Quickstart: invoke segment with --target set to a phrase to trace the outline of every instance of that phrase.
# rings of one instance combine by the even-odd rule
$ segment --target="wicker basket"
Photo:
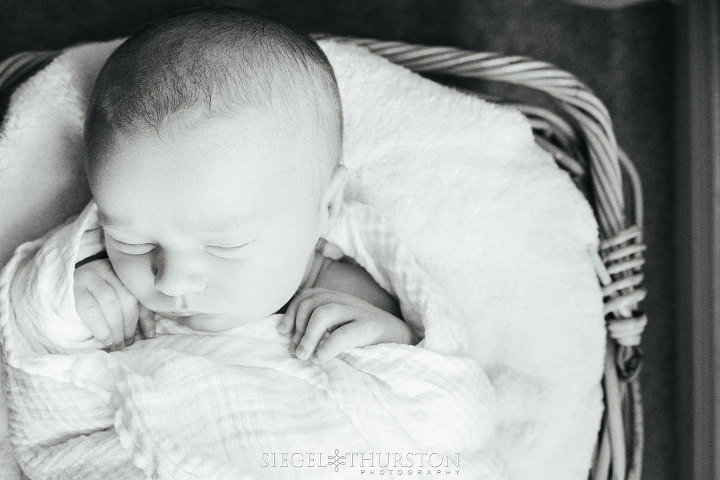
[[[646,292],[641,288],[644,245],[642,241],[642,193],[638,174],[628,158],[617,145],[607,109],[581,81],[549,64],[524,57],[467,51],[448,47],[433,47],[378,40],[316,34],[314,39],[326,39],[358,45],[421,74],[474,79],[514,86],[543,94],[551,100],[551,107],[474,92],[492,101],[511,103],[529,118],[538,144],[551,153],[558,164],[567,171],[592,204],[599,223],[602,239],[596,258],[596,270],[603,289],[608,337],[604,379],[605,409],[590,479],[636,480],[640,478],[643,442],[643,420],[639,378],[642,355],[639,342],[647,318],[636,309]],[[59,52],[40,51],[17,54],[0,63],[0,113],[6,107],[10,92],[27,77],[49,62]]]

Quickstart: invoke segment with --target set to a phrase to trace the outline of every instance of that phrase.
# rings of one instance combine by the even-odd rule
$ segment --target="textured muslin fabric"
[[[344,160],[351,172],[345,195],[348,201],[358,201],[380,212],[400,243],[458,313],[465,333],[458,347],[478,362],[491,381],[497,399],[492,440],[499,461],[511,479],[586,479],[602,412],[602,376],[605,340],[602,299],[589,251],[597,248],[597,229],[591,209],[564,172],[534,142],[530,126],[520,112],[492,104],[436,84],[357,47],[320,42],[336,72],[343,103],[345,122]],[[0,189],[3,200],[18,206],[17,218],[43,221],[35,212],[88,188],[80,172],[82,123],[89,89],[101,63],[118,42],[78,46],[67,51],[17,91],[0,135],[0,165],[3,185],[27,184],[30,172],[38,178],[42,189]],[[384,288],[381,261],[368,261],[365,266]],[[91,434],[103,449],[112,432],[101,430]],[[29,191],[43,198],[28,205],[22,196]],[[352,245],[352,236],[336,242]]]
[[[407,321],[424,337],[418,346],[387,344],[354,349],[320,365],[288,355],[289,338],[276,332],[279,314],[251,322],[221,334],[202,334],[158,316],[158,338],[140,341],[121,352],[102,352],[74,311],[72,274],[87,233],[97,230],[97,209],[92,202],[76,220],[19,249],[0,277],[0,323],[6,358],[12,439],[20,466],[32,478],[143,478],[307,478],[308,471],[300,467],[279,471],[262,462],[263,456],[274,452],[395,452],[448,452],[461,458],[460,478],[502,478],[489,441],[494,428],[494,392],[478,363],[465,355],[463,323],[438,289],[398,241],[380,215],[364,204],[344,204],[329,237],[333,246],[363,264],[380,263],[382,282],[398,295]],[[47,343],[48,324],[63,323],[59,355]],[[331,468],[312,473],[313,478],[339,478]],[[360,472],[344,465],[341,479]]]

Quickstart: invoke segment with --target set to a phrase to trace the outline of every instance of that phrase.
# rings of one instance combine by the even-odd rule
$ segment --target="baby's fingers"
[[[104,277],[105,281],[112,287],[120,304],[120,312],[122,316],[122,320],[121,324],[123,332],[124,345],[130,345],[134,342],[136,329],[140,312],[138,301],[124,285],[114,273]]]
[[[327,335],[317,348],[314,355],[318,363],[324,362],[351,348],[366,346],[376,343],[376,336],[372,333],[368,323],[362,322],[351,322],[339,327]]]
[[[150,311],[140,304],[139,322],[140,330],[142,334],[146,339],[153,338],[156,334],[156,328],[154,314]]]
[[[292,353],[304,334],[309,318],[312,313],[318,306],[331,301],[334,293],[323,289],[314,289],[301,290],[292,300],[278,327],[279,333],[288,333],[294,331],[290,345]]]
[[[75,293],[76,305],[76,310],[85,325],[94,337],[101,342],[104,346],[109,347],[114,344],[111,330],[104,316],[100,307],[94,297],[85,289]]]
[[[297,314],[301,304],[313,296],[317,293],[315,289],[306,289],[297,292],[291,300],[283,316],[278,325],[277,330],[281,333],[289,333],[298,328],[297,321]],[[301,329],[304,331],[305,326],[303,322]]]
[[[330,332],[353,319],[353,312],[351,308],[340,304],[329,303],[316,307],[308,320],[306,329],[296,349],[296,356],[300,359],[307,359],[315,350],[318,344],[326,333]]]
[[[88,290],[97,303],[110,329],[112,337],[114,350],[121,350],[124,346],[124,317],[121,300],[112,285],[103,281],[88,287]]]

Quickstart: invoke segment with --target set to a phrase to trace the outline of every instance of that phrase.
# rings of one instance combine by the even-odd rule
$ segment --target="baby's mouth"
[[[156,313],[166,317],[173,318],[185,318],[193,316],[202,315],[202,313],[194,311],[186,310],[171,310],[169,311],[156,311]]]
[[[169,311],[168,313],[174,316],[185,317],[187,316],[198,315],[200,312],[184,310],[179,310],[177,311]]]

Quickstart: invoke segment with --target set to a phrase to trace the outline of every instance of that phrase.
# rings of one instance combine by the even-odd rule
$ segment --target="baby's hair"
[[[328,172],[341,161],[343,124],[340,97],[334,72],[325,54],[311,38],[279,22],[248,11],[232,7],[203,7],[175,13],[137,31],[114,51],[100,71],[90,98],[85,125],[86,165],[89,176],[93,172],[98,151],[113,133],[134,134],[155,130],[158,134],[166,122],[187,112],[200,112],[208,117],[232,116],[250,110],[291,112],[287,116],[301,128],[310,123],[312,134],[329,146],[327,158],[320,159],[319,172]]]

